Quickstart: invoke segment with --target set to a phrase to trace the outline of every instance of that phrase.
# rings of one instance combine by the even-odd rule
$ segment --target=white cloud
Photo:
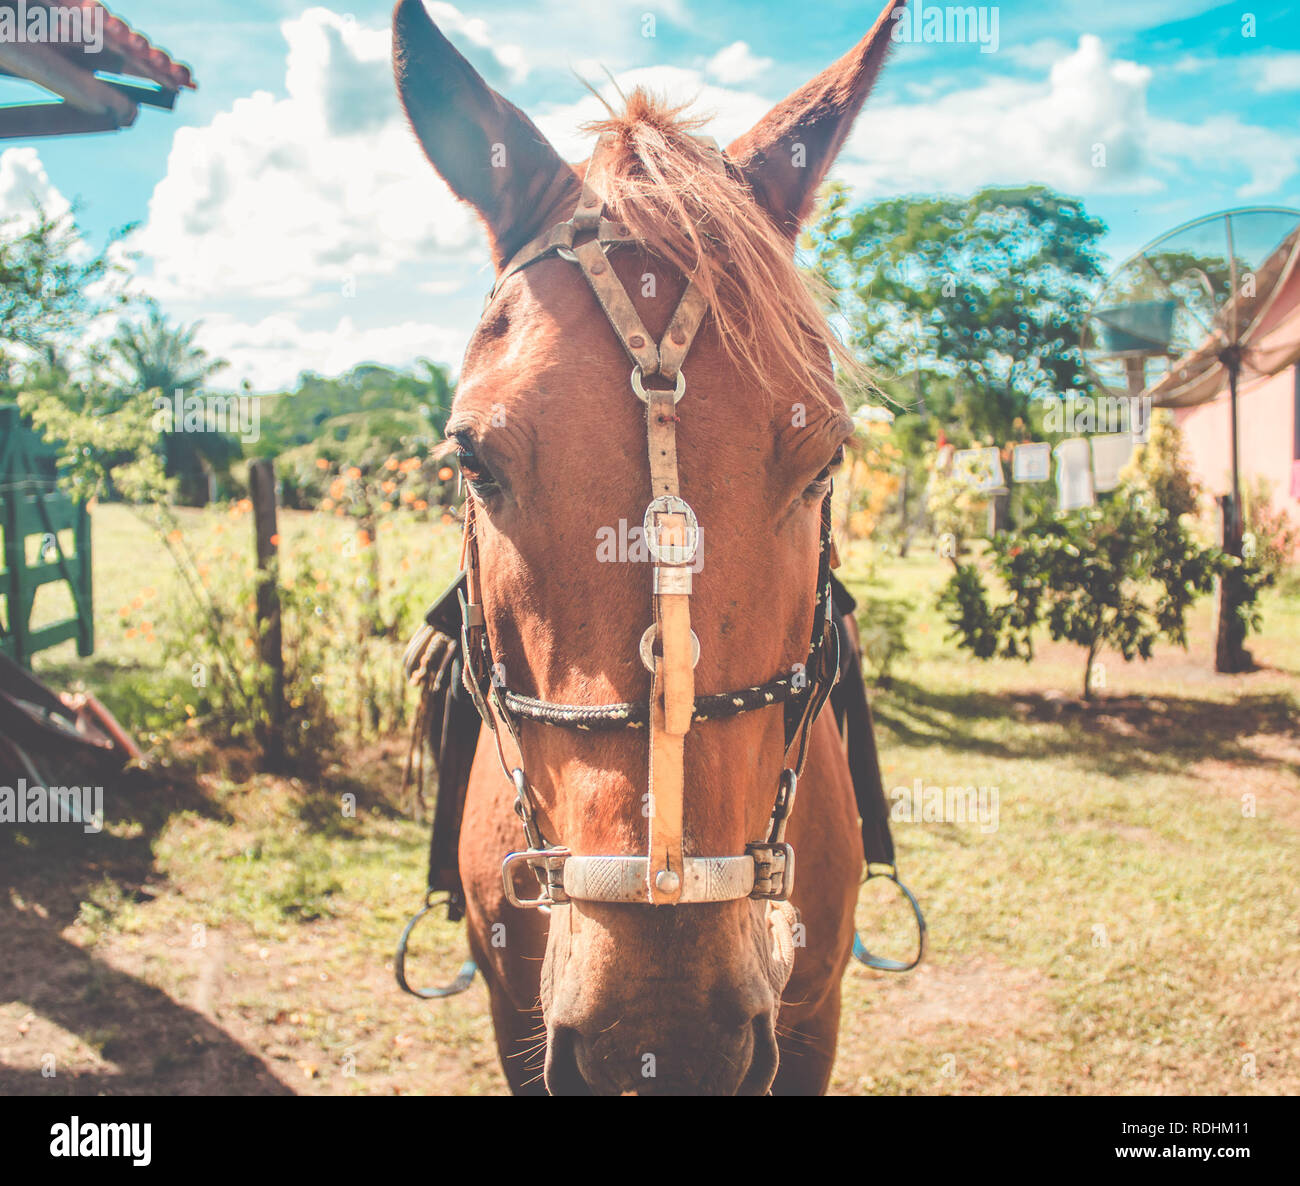
[[[1145,169],[1146,89],[1152,72],[1134,63],[1110,60],[1098,38],[1084,35],[1074,51],[1053,64],[1046,81],[1033,81],[997,76],[980,85],[950,92],[923,105],[870,105],[851,137],[839,173],[872,194],[917,190],[961,191],[996,182],[1041,181],[1072,192],[1149,190],[1159,184]],[[1093,167],[1097,145],[1105,145],[1105,168]]]
[[[70,208],[68,201],[50,181],[35,147],[13,147],[0,152],[0,220],[13,219],[12,227],[20,231],[33,223],[37,205],[48,215],[57,217],[67,213]]]
[[[706,64],[706,72],[727,85],[749,81],[758,77],[770,69],[773,64],[773,59],[754,56],[747,42],[737,41],[717,52]]]
[[[348,278],[390,274],[403,262],[471,251],[481,241],[474,218],[437,179],[399,113],[388,62],[387,36],[319,8],[283,25],[289,45],[285,99],[261,90],[237,101],[205,127],[177,130],[165,177],[154,190],[148,221],[134,242],[154,263],[149,287],[162,299],[218,301],[225,297],[298,298],[323,285],[336,288]]]
[[[1218,116],[1197,124],[1149,116],[1146,97],[1153,71],[1132,61],[1111,58],[1099,38],[1085,34],[1075,49],[1053,63],[1045,80],[996,76],[977,86],[956,90],[923,104],[869,105],[847,146],[838,173],[869,196],[911,191],[963,191],[990,184],[1038,181],[1075,194],[1157,193],[1166,189],[1190,163],[1215,171],[1216,175],[1245,174],[1237,193],[1246,198],[1275,190],[1300,168],[1300,138],[1243,122],[1238,116]]]
[[[1242,59],[1242,68],[1255,76],[1255,91],[1263,93],[1286,92],[1300,90],[1300,53],[1291,52],[1268,55],[1257,58]]]
[[[198,340],[214,356],[238,361],[238,378],[248,380],[255,390],[282,390],[292,386],[301,372],[309,370],[326,375],[340,374],[363,362],[372,361],[394,366],[406,366],[423,356],[438,359],[457,358],[463,349],[465,331],[464,327],[410,320],[378,326],[360,326],[347,314],[333,324],[316,329],[305,329],[298,318],[289,314],[272,314],[252,324],[222,315],[203,324]]]

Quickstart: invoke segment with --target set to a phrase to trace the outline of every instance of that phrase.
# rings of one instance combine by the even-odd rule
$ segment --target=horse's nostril
[[[593,1095],[592,1090],[579,1069],[576,1053],[577,1033],[566,1027],[556,1027],[549,1036],[544,1077],[547,1089],[551,1095]]]

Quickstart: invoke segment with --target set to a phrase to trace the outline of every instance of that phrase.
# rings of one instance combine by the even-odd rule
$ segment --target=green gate
[[[76,503],[56,485],[56,458],[59,451],[23,425],[16,405],[0,405],[0,533],[3,537],[0,564],[0,652],[29,667],[34,653],[75,638],[79,656],[91,655],[94,645],[92,599],[91,537],[89,514],[84,503]],[[66,581],[74,607],[74,616],[33,629],[30,619],[38,587]],[[64,546],[70,532],[72,545],[70,553]]]

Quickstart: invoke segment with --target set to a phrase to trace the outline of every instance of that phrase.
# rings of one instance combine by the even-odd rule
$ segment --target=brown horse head
[[[727,148],[722,169],[710,167],[710,148],[693,135],[699,123],[638,91],[599,129],[613,145],[592,182],[634,241],[608,259],[657,342],[690,276],[708,298],[709,312],[682,368],[687,382],[676,433],[682,495],[698,514],[703,545],[690,610],[701,653],[694,679],[701,694],[755,686],[805,660],[815,610],[822,502],[851,424],[833,379],[832,358],[839,349],[794,262],[795,237],[886,56],[895,0],[863,41]],[[471,490],[484,612],[493,655],[511,689],[552,702],[587,705],[647,700],[650,683],[637,646],[650,620],[651,574],[631,536],[650,497],[645,406],[630,392],[628,359],[591,289],[571,262],[551,257],[508,278],[469,343],[450,424]],[[766,1092],[776,1071],[775,1018],[792,961],[790,908],[744,898],[732,901],[660,906],[577,901],[553,907],[540,989],[547,1036],[546,1082],[552,1091]],[[395,66],[401,100],[428,158],[453,191],[476,210],[486,226],[498,274],[522,245],[575,212],[583,171],[563,162],[532,122],[488,86],[430,21],[420,0],[402,0],[395,13]],[[647,730],[588,733],[523,721],[519,740],[546,837],[580,855],[646,852]],[[692,726],[685,743],[684,849],[700,856],[739,854],[766,835],[786,751],[782,712],[778,706]]]

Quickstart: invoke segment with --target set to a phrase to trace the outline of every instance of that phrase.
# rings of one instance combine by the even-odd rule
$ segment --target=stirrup
[[[431,892],[426,898],[424,906],[410,918],[401,934],[395,955],[394,970],[396,981],[403,991],[423,999],[439,999],[460,994],[471,986],[477,971],[477,965],[473,959],[465,960],[454,979],[448,986],[433,988],[413,988],[408,984],[405,974],[405,963],[406,951],[410,935],[420,920],[435,906],[446,904],[450,900],[450,895],[437,901]]]
[[[909,963],[875,955],[866,947],[855,929],[852,957],[865,966],[879,971],[900,973],[912,970],[922,961],[925,953],[927,929],[925,919],[916,898],[904,883],[899,880],[895,866],[891,864],[878,864],[868,863],[863,884],[875,877],[884,877],[894,882],[909,903],[917,925],[918,942],[915,956]]]

